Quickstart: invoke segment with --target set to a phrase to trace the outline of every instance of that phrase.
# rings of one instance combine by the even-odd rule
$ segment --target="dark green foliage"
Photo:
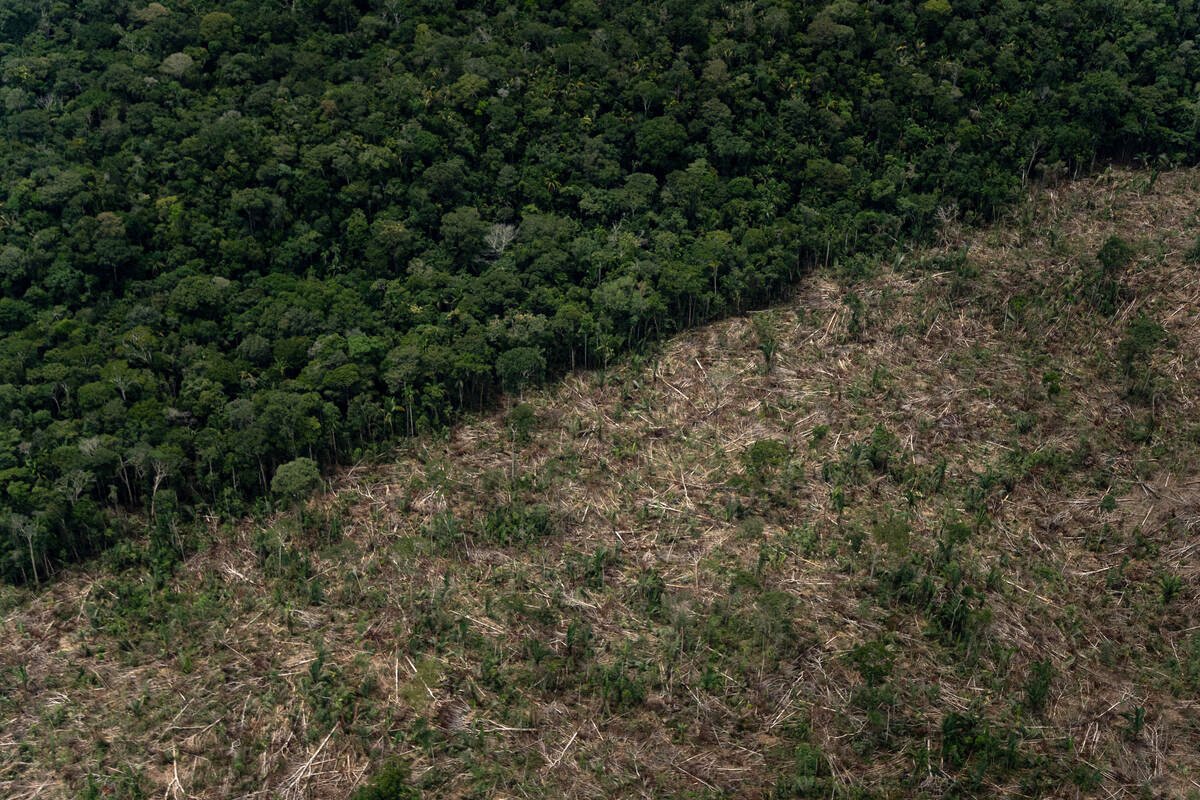
[[[358,789],[352,796],[351,800],[419,800],[421,793],[410,784],[410,771],[406,765],[397,760],[389,763],[375,773],[368,784]]]
[[[962,585],[950,580],[944,590],[944,596],[935,598],[929,607],[930,617],[936,631],[944,641],[955,643],[974,643],[982,634],[991,618],[990,612],[986,609],[984,596],[978,589],[969,585]]]
[[[275,581],[275,594],[278,599],[292,599],[316,605],[323,601],[323,590],[320,580],[313,567],[310,553],[307,548],[290,541],[277,530],[268,529],[259,532],[254,541],[255,552],[265,575]]]
[[[1117,276],[1130,263],[1134,254],[1133,248],[1122,238],[1114,235],[1106,240],[1097,254],[1097,260],[1105,275]]]
[[[1159,583],[1161,599],[1164,605],[1170,604],[1176,598],[1183,588],[1183,579],[1174,574],[1164,574],[1159,578]]]
[[[849,659],[863,679],[863,684],[855,688],[851,695],[851,705],[865,716],[864,723],[855,735],[853,745],[856,751],[865,755],[879,748],[888,748],[907,728],[905,713],[897,693],[889,681],[893,671],[894,657],[885,641],[876,640],[860,645],[850,652]]]
[[[600,547],[595,550],[590,557],[575,562],[569,565],[569,574],[580,581],[584,587],[593,590],[600,590],[605,587],[606,577],[606,572],[621,563],[617,552],[608,548]]]
[[[301,680],[301,688],[315,724],[310,735],[315,735],[316,731],[329,729],[338,724],[348,726],[352,724],[358,712],[359,698],[353,688],[347,684],[341,670],[335,666],[326,664],[327,654],[323,646],[318,644],[316,657],[308,666],[308,672]]]
[[[1172,679],[1173,687],[1178,694],[1194,693],[1200,691],[1200,634],[1193,634],[1181,648],[1172,661]]]
[[[1048,660],[1040,660],[1033,663],[1030,667],[1025,687],[1025,703],[1028,709],[1036,714],[1041,714],[1045,708],[1054,675],[1053,665]]]
[[[1111,236],[1105,242],[1097,254],[1098,269],[1087,274],[1086,279],[1091,285],[1084,290],[1085,296],[1089,297],[1093,306],[1101,313],[1110,316],[1115,314],[1121,301],[1126,298],[1120,280],[1123,272],[1133,258],[1134,252],[1131,246],[1118,236]]]
[[[897,514],[893,514],[876,522],[872,527],[872,533],[875,539],[884,546],[891,555],[901,557],[906,556],[909,550],[911,527],[905,518]]]
[[[1135,741],[1140,738],[1145,725],[1146,713],[1145,707],[1141,706],[1137,706],[1128,711],[1122,712],[1122,717],[1126,720],[1127,725],[1124,731],[1124,738],[1131,741]]]
[[[756,344],[764,359],[763,369],[765,374],[770,374],[773,368],[778,347],[778,342],[774,328],[778,323],[775,317],[769,313],[761,313],[751,318]]]
[[[774,439],[765,439],[757,441],[744,451],[741,457],[751,482],[758,486],[765,483],[787,463],[790,453],[788,446],[784,442]]]
[[[811,445],[815,447],[828,436],[830,428],[828,424],[819,424],[813,428],[810,440]]]
[[[856,460],[866,462],[875,473],[883,473],[895,464],[895,458],[900,447],[900,443],[897,437],[883,426],[877,426],[873,431],[869,440],[855,451]]]
[[[913,555],[881,571],[875,588],[880,601],[889,604],[902,604],[921,611],[929,621],[929,633],[945,644],[970,650],[978,645],[991,620],[991,613],[987,606],[986,581],[965,567],[956,552],[957,548],[969,535],[969,528],[959,523],[947,526],[934,554],[925,557]]]
[[[1051,370],[1043,374],[1042,379],[1042,385],[1046,392],[1048,398],[1056,397],[1062,393],[1062,376],[1058,371]]]
[[[661,574],[655,570],[647,570],[639,575],[637,582],[634,588],[634,605],[653,618],[659,617],[663,611],[666,592],[666,584]]]
[[[850,315],[847,324],[847,334],[853,340],[858,341],[862,339],[865,333],[867,324],[865,303],[857,293],[851,292],[846,295],[845,302]]]
[[[537,421],[533,407],[526,403],[522,403],[513,407],[507,416],[505,421],[511,437],[514,442],[520,444],[526,444],[530,441],[532,432]]]
[[[504,390],[512,392],[520,392],[523,388],[540,383],[544,377],[546,369],[546,360],[540,349],[533,347],[518,347],[501,354],[496,362],[496,371]]]
[[[368,457],[394,436],[445,426],[462,409],[482,409],[503,389],[518,393],[570,368],[604,366],[616,355],[691,324],[771,303],[814,264],[835,265],[848,280],[869,273],[875,255],[952,218],[971,222],[996,216],[1032,180],[1076,173],[1103,159],[1188,160],[1198,153],[1192,101],[1200,64],[1185,55],[1200,31],[1195,9],[1144,4],[1006,2],[691,4],[486,4],[272,3],[199,0],[160,11],[123,4],[9,3],[0,19],[4,104],[0,187],[0,578],[34,582],[126,535],[114,521],[142,510],[157,525],[156,499],[174,490],[179,510],[237,514],[272,491],[272,475],[300,457],[325,465]],[[867,305],[849,294],[849,336],[868,336]],[[777,345],[766,321],[754,324],[766,369],[773,367]],[[1114,243],[1097,262],[1114,275],[1128,256]],[[965,257],[951,267],[957,287],[974,280]]]
[[[543,505],[528,506],[521,503],[515,503],[498,507],[489,512],[483,521],[480,533],[483,541],[496,545],[528,544],[552,535],[554,531],[554,526],[549,509]]]
[[[621,712],[640,706],[646,699],[647,687],[641,676],[630,668],[625,658],[610,666],[601,666],[590,672],[590,678],[595,691],[599,694],[606,712]]]
[[[874,640],[855,647],[850,653],[848,657],[868,687],[876,687],[882,685],[891,674],[894,662],[894,656],[884,641]]]
[[[725,658],[737,669],[759,669],[773,666],[784,660],[794,658],[807,647],[808,643],[794,620],[793,609],[796,603],[793,597],[781,591],[763,591],[754,576],[741,572],[735,579],[731,596],[713,602],[704,620],[701,636],[706,643]],[[744,591],[739,591],[739,586],[744,586]]]
[[[127,765],[115,774],[99,779],[90,773],[80,796],[85,800],[145,800],[152,795],[146,788],[146,778],[141,770]]]
[[[833,796],[835,786],[826,756],[816,747],[807,743],[796,746],[790,770],[776,783],[771,797],[781,800],[796,798],[825,798]]]
[[[1127,382],[1127,394],[1132,401],[1148,405],[1152,403],[1160,389],[1158,385],[1160,380],[1152,361],[1156,350],[1162,345],[1169,342],[1168,334],[1161,324],[1144,314],[1140,314],[1129,322],[1125,334],[1118,347],[1117,358],[1120,369]]]
[[[864,483],[870,480],[872,476],[889,474],[898,481],[903,481],[907,476],[905,472],[906,465],[898,438],[884,426],[878,424],[866,440],[852,443],[843,454],[840,462],[828,462],[822,465],[822,477],[828,482],[842,482],[852,485]]]
[[[1103,783],[1103,774],[1096,768],[1086,763],[1077,763],[1071,767],[1070,778],[1071,783],[1084,793],[1094,793],[1098,791]]]
[[[435,542],[444,547],[450,547],[461,544],[467,532],[456,516],[449,512],[438,512],[423,529],[423,533]]]
[[[977,781],[991,768],[1010,769],[1020,764],[1019,737],[1014,733],[1006,733],[995,729],[979,716],[969,713],[951,712],[944,717],[942,724],[942,737],[941,750],[942,760],[948,769],[955,771],[971,766]]]
[[[320,471],[315,461],[309,458],[299,458],[280,465],[271,481],[271,492],[288,503],[296,503],[311,494],[321,483]]]

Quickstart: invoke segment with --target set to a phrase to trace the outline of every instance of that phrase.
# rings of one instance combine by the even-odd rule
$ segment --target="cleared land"
[[[517,407],[414,442],[390,464],[349,470],[305,510],[213,527],[182,565],[155,567],[149,543],[125,546],[37,591],[0,588],[0,796],[342,797],[393,758],[430,797],[1139,796],[1185,797],[1200,792],[1200,274],[1200,171],[1118,172],[1035,195],[1009,223],[978,233],[945,228],[942,244],[884,264],[864,263],[814,273],[786,307],[694,331],[607,373],[577,374]]]

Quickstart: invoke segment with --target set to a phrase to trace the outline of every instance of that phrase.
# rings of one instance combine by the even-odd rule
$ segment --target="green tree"
[[[496,362],[496,371],[504,390],[520,394],[526,387],[540,383],[544,376],[546,365],[545,357],[540,349],[532,347],[517,347],[500,354]]]
[[[271,480],[271,492],[287,504],[295,506],[312,494],[321,484],[322,480],[318,465],[310,458],[301,457],[280,465]]]

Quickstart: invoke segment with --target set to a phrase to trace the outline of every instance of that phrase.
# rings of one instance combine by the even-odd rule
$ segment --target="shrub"
[[[1012,768],[1020,763],[1017,747],[1020,738],[1013,732],[1006,736],[992,729],[985,720],[973,713],[950,712],[943,718],[941,752],[943,763],[952,770],[960,770],[975,760],[975,774],[980,777],[993,765],[1002,768]]]
[[[797,746],[794,752],[790,773],[780,778],[773,789],[772,797],[781,800],[796,798],[824,798],[832,796],[834,787],[830,767],[824,754],[816,747],[810,744],[804,743]]]
[[[1032,664],[1025,688],[1026,697],[1025,704],[1034,714],[1041,714],[1045,708],[1054,674],[1053,665],[1047,660],[1040,660]]]
[[[1161,598],[1164,605],[1170,604],[1174,599],[1183,589],[1183,580],[1178,575],[1172,574],[1165,574],[1160,577],[1159,583],[1160,587]]]
[[[1140,314],[1128,323],[1124,337],[1118,347],[1117,358],[1120,369],[1127,382],[1127,395],[1131,400],[1148,405],[1153,401],[1158,389],[1158,380],[1152,362],[1153,356],[1157,348],[1170,340],[1166,330],[1157,322],[1144,314]]]
[[[351,800],[419,800],[421,793],[410,784],[410,773],[408,767],[398,761],[394,761],[387,764],[377,772],[368,784],[358,789],[352,796]]]
[[[503,546],[527,543],[550,536],[555,531],[549,509],[544,505],[527,506],[522,503],[505,504],[490,511],[485,518],[482,528],[482,537],[487,542]]]
[[[506,425],[513,441],[519,444],[526,444],[530,441],[537,419],[534,408],[527,403],[520,403],[512,408],[506,418]]]
[[[1097,260],[1106,275],[1115,275],[1121,272],[1132,260],[1134,253],[1133,249],[1121,236],[1114,235],[1106,239],[1097,254]]]
[[[605,709],[616,712],[623,711],[638,707],[644,703],[647,695],[647,687],[641,675],[631,669],[623,658],[620,662],[610,666],[601,666],[594,671],[592,678],[593,687],[601,697]]]
[[[776,471],[787,463],[789,456],[789,449],[784,442],[774,439],[763,439],[757,441],[745,450],[742,455],[742,461],[751,477],[760,482],[765,480]]]
[[[867,327],[866,312],[866,305],[857,293],[851,292],[845,296],[845,302],[849,312],[849,319],[847,325],[847,334],[852,341],[862,341]]]
[[[653,569],[648,569],[640,574],[633,590],[634,594],[634,605],[653,618],[659,616],[663,609],[666,586],[665,581],[660,573]]]
[[[800,653],[807,643],[794,623],[796,599],[784,592],[760,590],[752,573],[741,573],[729,597],[716,600],[706,613],[702,637],[707,644],[740,667],[756,670],[773,666]]]
[[[1118,236],[1111,236],[1105,242],[1097,254],[1098,271],[1087,277],[1089,285],[1086,295],[1095,309],[1101,313],[1110,316],[1115,314],[1123,294],[1120,279],[1121,274],[1133,258],[1133,248]]]
[[[903,516],[893,513],[884,519],[876,521],[872,527],[872,534],[876,540],[885,546],[890,555],[901,557],[906,556],[909,550],[911,527]]]
[[[892,433],[882,426],[876,426],[862,452],[868,462],[876,473],[882,474],[887,471],[900,447],[899,439]]]
[[[875,687],[883,684],[891,675],[895,658],[884,641],[874,640],[856,646],[849,654],[848,659],[858,672],[868,687]]]
[[[765,374],[770,374],[778,347],[778,341],[774,332],[777,322],[774,314],[768,312],[755,315],[751,319],[757,347],[762,354],[764,362],[763,369]]]

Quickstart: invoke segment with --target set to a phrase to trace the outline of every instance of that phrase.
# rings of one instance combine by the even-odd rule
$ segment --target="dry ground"
[[[1178,170],[1157,177],[1123,171],[1037,194],[1008,223],[979,233],[945,229],[942,243],[859,273],[837,268],[814,274],[763,323],[734,318],[685,334],[605,375],[582,373],[524,399],[534,413],[527,441],[516,417],[504,411],[413,442],[389,464],[346,470],[305,513],[216,525],[195,554],[158,580],[136,554],[117,552],[38,591],[0,588],[0,795],[7,797],[344,797],[392,758],[429,797],[1106,796],[1186,797],[1200,794],[1200,413],[1200,270],[1190,253],[1200,228],[1200,171]],[[1115,233],[1135,247],[1111,315],[1092,302],[1096,252]],[[1143,316],[1162,325],[1169,337],[1128,357],[1131,323]],[[764,336],[777,344],[771,371],[764,371]]]

